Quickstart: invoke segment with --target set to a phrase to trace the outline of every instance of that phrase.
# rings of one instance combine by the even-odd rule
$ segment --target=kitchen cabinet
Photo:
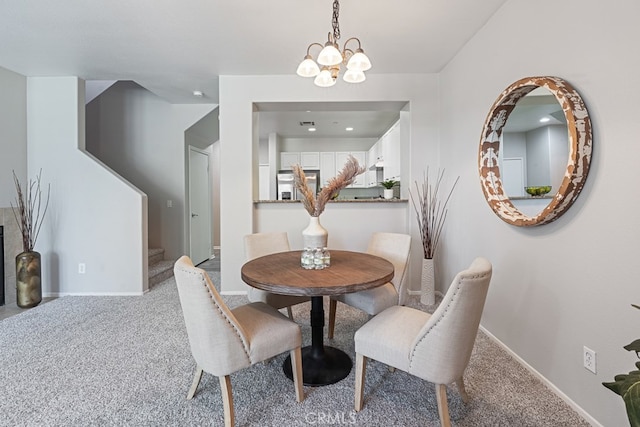
[[[281,152],[280,154],[281,164],[281,169],[291,169],[293,164],[300,164],[303,169],[309,169],[316,170],[320,169],[320,152]]]
[[[320,152],[320,171],[321,187],[325,186],[330,178],[333,178],[336,174],[336,161],[335,152]]]
[[[383,174],[384,180],[389,180],[391,179],[400,181],[401,175],[401,151],[400,128],[399,123],[395,123],[390,129],[380,140],[383,162]]]
[[[280,152],[280,169],[292,169],[292,165],[300,163],[300,152]]]
[[[300,163],[303,169],[311,169],[316,170],[320,169],[320,152],[300,152]]]
[[[347,160],[349,155],[352,155],[358,162],[362,166],[367,166],[366,158],[367,152],[363,151],[356,151],[352,152],[335,152],[336,160],[336,172],[341,171]],[[366,172],[357,176],[353,183],[346,188],[366,188]]]

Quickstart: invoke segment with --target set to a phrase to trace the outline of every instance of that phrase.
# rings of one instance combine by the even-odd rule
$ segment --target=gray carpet
[[[195,366],[191,356],[174,280],[170,278],[142,297],[63,297],[0,322],[0,426],[219,426],[223,424],[222,402],[217,378],[205,374],[193,401],[185,400]],[[295,402],[293,387],[281,370],[284,354],[266,363],[262,363],[232,375],[237,426],[359,425],[364,426],[437,426],[439,422],[433,385],[399,371],[392,373],[379,362],[368,364],[365,392],[365,408],[359,413],[353,412],[354,374],[334,385],[315,388],[305,387],[306,400],[299,404]],[[453,385],[448,394],[452,425],[460,426],[589,426],[576,413],[480,332],[465,378],[471,401],[465,406]],[[353,334],[367,319],[362,312],[339,304],[336,337],[332,344],[354,355]],[[302,328],[305,345],[310,343],[309,304],[294,307],[295,318]],[[225,297],[232,307],[247,301],[244,296]],[[219,282],[218,272],[210,272],[215,282]]]

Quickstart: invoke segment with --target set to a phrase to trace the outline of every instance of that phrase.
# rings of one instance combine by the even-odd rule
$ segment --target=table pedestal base
[[[303,382],[305,386],[319,386],[333,384],[343,379],[348,376],[352,368],[352,362],[350,357],[343,351],[333,347],[325,346],[317,352],[312,346],[302,347]],[[289,379],[293,379],[293,375],[290,357],[289,355],[283,364],[283,369],[285,374]]]

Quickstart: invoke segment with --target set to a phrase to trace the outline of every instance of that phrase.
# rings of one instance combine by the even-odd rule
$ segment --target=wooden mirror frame
[[[570,84],[558,77],[543,76],[541,77],[529,77],[518,80],[503,91],[494,103],[486,119],[481,137],[479,153],[479,171],[482,189],[490,207],[503,221],[516,226],[535,226],[549,223],[557,219],[566,212],[579,195],[588,175],[592,150],[592,128],[587,109],[580,96]],[[532,217],[525,215],[514,206],[509,197],[504,191],[498,163],[501,135],[508,118],[519,100],[535,89],[543,86],[555,96],[563,110],[568,130],[569,158],[562,183],[548,205],[538,214]]]

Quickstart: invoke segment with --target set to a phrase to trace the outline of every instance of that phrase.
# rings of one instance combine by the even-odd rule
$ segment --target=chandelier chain
[[[337,43],[337,42],[340,38],[339,17],[339,0],[334,0],[333,5],[333,9],[332,22],[333,32],[334,42]]]

